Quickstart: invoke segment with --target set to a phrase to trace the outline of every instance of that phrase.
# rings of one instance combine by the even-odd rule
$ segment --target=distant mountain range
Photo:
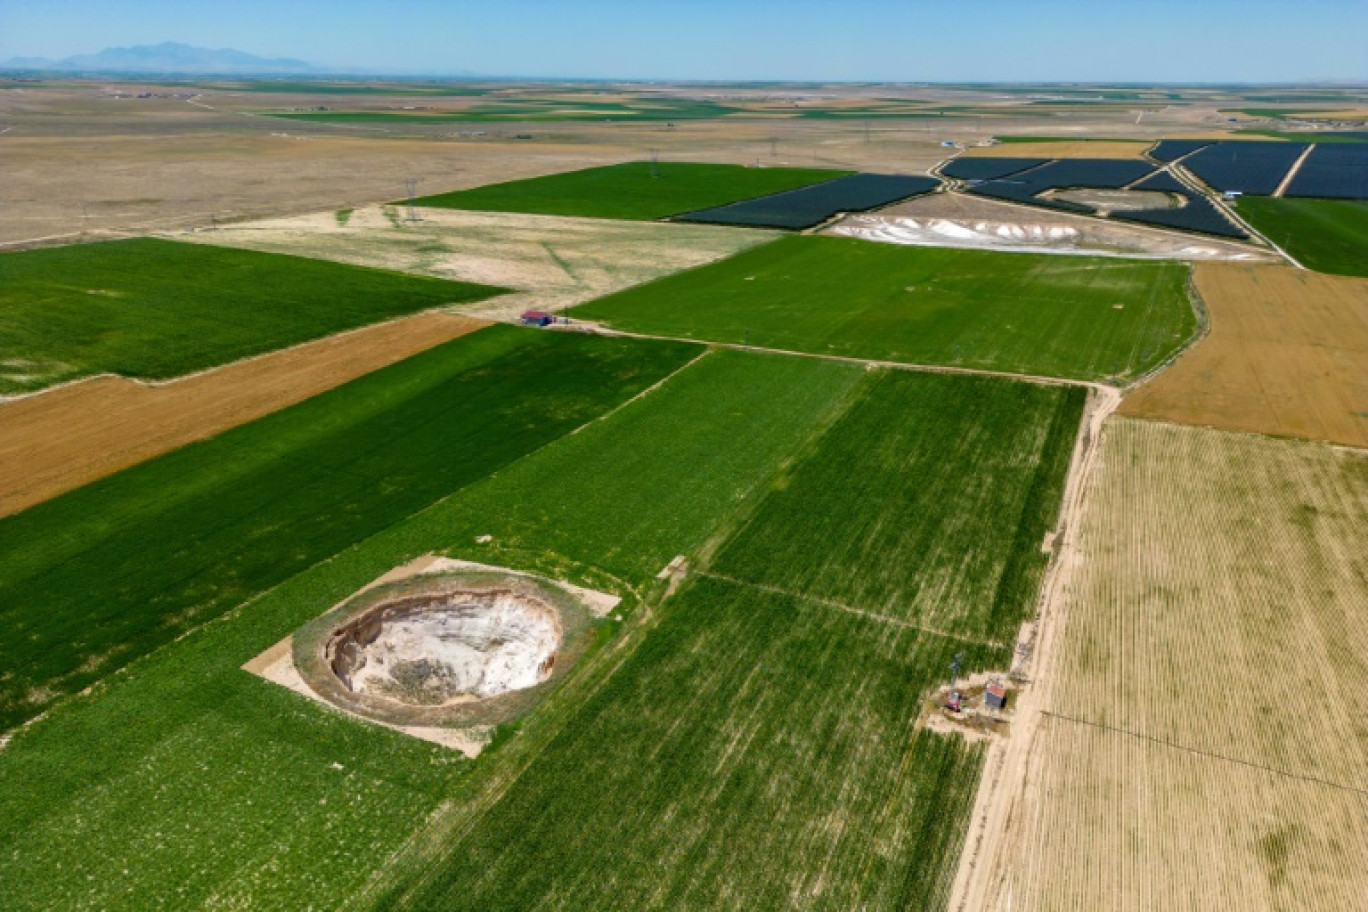
[[[155,45],[108,48],[94,54],[73,56],[58,60],[30,57],[17,57],[0,63],[0,69],[11,70],[98,73],[274,75],[283,74],[312,74],[320,72],[319,68],[301,60],[286,58],[264,58],[232,49],[207,49],[171,42]]]

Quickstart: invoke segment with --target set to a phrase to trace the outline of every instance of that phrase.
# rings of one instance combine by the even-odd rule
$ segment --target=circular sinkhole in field
[[[374,605],[334,630],[325,649],[329,668],[343,686],[352,693],[388,699],[411,706],[432,707],[486,699],[536,686],[551,677],[562,641],[562,626],[558,609],[526,589],[454,586],[438,592],[398,595]]]

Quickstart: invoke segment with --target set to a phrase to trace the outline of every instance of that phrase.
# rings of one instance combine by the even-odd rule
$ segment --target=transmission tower
[[[421,220],[415,203],[417,186],[420,180],[419,178],[407,178],[406,181],[408,202],[407,205],[407,221],[416,222]]]

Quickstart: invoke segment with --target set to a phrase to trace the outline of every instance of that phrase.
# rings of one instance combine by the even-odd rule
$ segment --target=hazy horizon
[[[768,82],[1256,84],[1367,81],[1368,72],[1368,4],[1358,0],[1308,0],[1295,4],[1265,0],[1208,0],[1200,5],[1168,0],[1138,0],[1122,7],[1069,0],[1046,0],[1030,5],[984,0],[967,11],[943,4],[873,0],[756,0],[746,3],[693,0],[634,4],[618,0],[506,0],[500,4],[398,0],[381,4],[356,0],[210,3],[199,0],[70,0],[60,4],[0,5],[0,61],[18,57],[59,59],[119,47],[177,42],[204,48],[229,48],[265,58],[297,58],[328,72],[385,76],[634,81]]]

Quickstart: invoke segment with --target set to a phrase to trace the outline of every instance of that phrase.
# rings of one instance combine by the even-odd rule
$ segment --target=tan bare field
[[[1368,882],[1361,860],[1368,847],[1368,704],[1368,634],[1361,620],[1368,601],[1368,455],[1328,445],[1130,419],[1116,419],[1105,426],[1078,533],[1079,564],[1072,574],[1053,622],[1059,640],[1035,671],[1043,712],[1031,732],[1019,778],[1002,784],[1006,826],[981,860],[960,908],[1005,910],[1208,909],[1217,910],[1360,909]]]
[[[265,415],[486,325],[483,321],[441,313],[430,312],[337,335],[161,384],[149,385],[117,377],[97,377],[0,405],[0,515],[7,515],[144,460]]]
[[[1287,267],[1202,263],[1195,268],[1195,285],[1209,312],[1212,332],[1170,368],[1126,398],[1120,414],[1222,428],[1309,438],[1368,448],[1368,280],[1324,275]]]
[[[1090,141],[1065,141],[1021,143],[1004,143],[986,147],[971,147],[965,151],[965,157],[976,157],[1039,158],[1044,159],[1075,158],[1137,159],[1142,157],[1144,152],[1153,145],[1153,141],[1146,140],[1117,142],[1100,140]]]
[[[515,293],[451,309],[455,312],[493,319],[514,319],[529,307],[555,311],[683,269],[699,266],[776,238],[776,233],[746,229],[423,208],[421,222],[406,222],[403,212],[368,206],[349,215],[344,226],[333,212],[233,225],[225,229],[185,236],[186,240],[325,259],[517,289]]]
[[[931,194],[868,214],[845,217],[826,231],[890,243],[1030,251],[1059,252],[1197,260],[1272,261],[1275,257],[1266,249],[1247,244],[1198,237],[1143,226],[1045,210],[1039,207],[1012,204],[967,194],[945,192]]]

